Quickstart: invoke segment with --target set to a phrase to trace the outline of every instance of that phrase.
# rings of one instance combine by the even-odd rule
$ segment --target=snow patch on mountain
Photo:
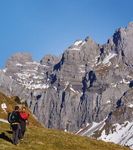
[[[102,62],[104,64],[106,64],[110,62],[110,58],[111,59],[117,55],[116,53],[108,53],[110,54],[106,56]]]
[[[133,148],[133,139],[132,141],[133,135],[133,122],[125,121],[127,122],[122,123],[124,124],[119,124],[117,123],[113,125],[115,131],[113,133],[109,132],[111,133],[107,135],[105,134],[105,130],[103,130],[101,136],[97,139],[102,140],[108,142],[113,142],[117,144],[120,144],[126,146],[130,146],[128,147]]]
[[[49,85],[47,84],[30,84],[29,86],[27,85],[25,86],[29,89],[45,89],[49,88]]]
[[[6,68],[2,70],[4,73],[7,71],[7,68]]]
[[[75,133],[83,136],[89,136],[93,135],[93,133],[97,130],[101,128],[105,125],[105,120],[102,121],[98,123],[96,122],[89,123],[85,126],[87,127],[81,129],[77,132]]]
[[[87,124],[89,125],[84,128],[79,130],[76,134],[82,135],[83,136],[87,136],[89,137],[94,136],[96,131],[97,131],[101,132],[100,136],[96,139],[101,140],[102,140],[106,142],[111,142],[125,146],[129,146],[132,150],[133,148],[133,122],[126,121],[122,124],[117,123],[113,124],[112,125],[112,130],[110,130],[108,134],[106,133],[105,129],[106,123],[106,119],[98,123],[96,122],[91,123],[93,124]],[[128,105],[132,107],[133,107],[133,103],[132,105]]]
[[[77,40],[74,44],[75,46],[79,46],[78,45],[82,44],[83,41],[81,40]]]
[[[43,65],[38,62],[34,61],[30,62],[25,62],[24,64],[17,62],[13,67],[13,72],[10,76],[11,78],[16,80],[18,83],[22,85],[28,89],[45,89],[49,87],[49,85],[46,75],[44,71],[45,70],[49,69],[49,66],[45,64],[43,64]],[[10,68],[6,68],[2,70],[2,71],[8,75],[9,75],[10,71],[12,71],[12,65]]]
[[[80,51],[80,48],[74,48],[76,47],[72,48],[71,50]]]
[[[133,108],[133,104],[129,104],[128,107]]]
[[[112,102],[109,100],[105,103],[108,104]]]
[[[18,63],[17,62],[16,66],[21,66],[19,67],[24,66],[22,64]]]

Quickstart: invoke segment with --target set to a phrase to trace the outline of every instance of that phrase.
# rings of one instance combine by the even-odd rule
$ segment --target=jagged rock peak
[[[42,65],[45,64],[55,64],[59,62],[61,58],[62,57],[58,57],[53,55],[47,54],[49,55],[45,55],[40,61],[40,62]]]
[[[115,50],[117,54],[118,53],[122,60],[126,65],[131,66],[133,65],[133,50],[132,52],[133,46],[133,22],[130,22],[127,27],[123,28],[119,28],[114,34],[113,37],[113,41],[115,46],[114,48],[114,52]]]
[[[24,52],[26,53],[22,52],[24,53],[20,52],[18,53],[17,53],[12,56],[10,57],[12,58],[9,58],[6,64],[6,67],[11,64],[16,64],[17,63],[24,64],[26,62],[32,62],[33,61],[32,58],[31,54]]]
[[[81,40],[76,40],[74,43],[75,46],[77,46],[81,45],[83,41]]]
[[[96,43],[91,37],[88,36],[83,40],[79,39],[81,40],[76,40],[72,45],[67,48],[67,50],[74,50],[78,51],[82,49],[84,46],[85,48],[87,44],[89,47],[94,47],[98,45],[100,45]]]
[[[94,40],[89,36],[88,35],[85,39],[85,41],[90,43],[94,43]]]
[[[133,28],[133,21],[131,22],[129,22],[128,27],[131,28],[129,27]]]

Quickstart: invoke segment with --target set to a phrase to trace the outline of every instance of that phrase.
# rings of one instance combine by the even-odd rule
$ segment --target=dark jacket
[[[11,124],[16,124],[20,123],[20,112],[18,111],[13,111],[13,112],[15,116],[15,122]]]

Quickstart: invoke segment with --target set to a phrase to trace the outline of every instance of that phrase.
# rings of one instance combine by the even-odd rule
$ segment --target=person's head
[[[24,105],[22,108],[22,112],[25,112],[26,111],[26,107]]]
[[[19,106],[15,106],[14,110],[17,111],[19,111]]]

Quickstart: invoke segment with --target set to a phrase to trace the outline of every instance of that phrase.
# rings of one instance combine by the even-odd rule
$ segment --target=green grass
[[[23,141],[21,141],[19,145],[16,146],[11,143],[10,140],[12,136],[9,124],[4,123],[0,122],[0,150],[45,150],[128,150],[128,148],[122,147],[121,146],[110,143],[108,143],[101,141],[97,141],[97,140],[85,137],[78,136],[70,133],[66,133],[62,131],[58,130],[44,128],[34,119],[32,115],[31,114],[30,121],[29,119],[30,123],[28,127],[27,125],[27,130]],[[17,104],[13,101],[13,99],[9,99],[4,96],[7,104],[9,100],[10,100],[10,104],[7,105],[13,105]],[[2,118],[2,114],[1,112],[1,116]],[[4,117],[5,119],[5,114]],[[1,100],[0,102],[1,104]]]
[[[16,146],[7,140],[8,138],[10,139],[12,135],[13,134],[9,133],[10,129],[8,124],[2,123],[0,123],[0,133],[4,133],[6,138],[1,138],[1,135],[0,138],[0,150],[6,150],[4,149],[13,150],[36,150],[124,150],[129,149],[110,143],[106,143],[102,141],[98,141],[94,139],[90,139],[86,137],[82,137],[67,133],[61,131],[46,129],[41,127],[31,126],[27,127],[27,129],[24,140],[20,142],[20,144]]]

